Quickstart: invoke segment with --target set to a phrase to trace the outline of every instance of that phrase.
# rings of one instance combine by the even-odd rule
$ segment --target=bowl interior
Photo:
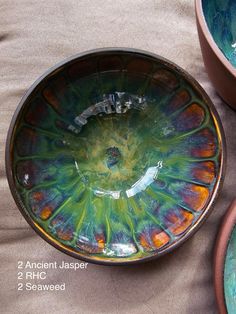
[[[129,262],[147,259],[164,253],[185,239],[203,218],[218,186],[222,168],[222,146],[219,122],[209,106],[209,100],[195,82],[172,64],[152,56],[137,52],[112,50],[93,53],[76,58],[64,64],[41,79],[22,101],[20,110],[13,123],[9,148],[10,152],[10,169],[12,176],[11,186],[22,212],[43,237],[57,247],[74,256],[99,262]]]
[[[236,66],[236,0],[202,0],[203,11],[208,27],[213,38],[217,45],[223,53],[224,55],[235,68]]]
[[[233,230],[231,235],[226,253],[225,267],[224,270],[224,290],[227,309],[229,314],[231,314],[235,313],[236,303],[236,225]]]

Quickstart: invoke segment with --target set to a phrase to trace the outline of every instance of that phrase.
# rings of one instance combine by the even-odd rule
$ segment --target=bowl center
[[[80,129],[80,132],[76,138],[76,142],[80,144],[72,153],[74,156],[76,169],[85,184],[90,186],[96,195],[101,196],[109,195],[116,199],[123,197],[129,197],[138,193],[146,189],[154,180],[157,175],[159,169],[162,164],[158,163],[162,157],[157,147],[153,150],[152,140],[155,136],[157,140],[159,131],[158,118],[152,119],[150,114],[150,110],[154,110],[154,104],[146,101],[145,97],[136,96],[128,93],[117,92],[103,97],[105,101],[94,104],[79,116],[75,118]],[[150,123],[142,123],[147,119]],[[71,147],[77,147],[76,144]]]

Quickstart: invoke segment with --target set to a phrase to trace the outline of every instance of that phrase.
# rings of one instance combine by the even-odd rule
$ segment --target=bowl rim
[[[216,43],[208,27],[203,10],[202,1],[204,0],[195,0],[195,7],[196,17],[199,23],[201,29],[207,41],[211,48],[211,49],[227,70],[235,77],[236,77],[236,68],[233,66],[220,49]]]
[[[105,48],[100,48],[84,51],[66,58],[48,69],[35,81],[25,93],[21,99],[14,113],[8,130],[5,151],[5,165],[7,178],[10,190],[17,206],[24,218],[37,234],[47,242],[62,252],[75,258],[86,262],[103,265],[126,265],[142,263],[153,260],[170,252],[181,245],[197,231],[212,211],[217,198],[222,188],[225,175],[227,154],[226,149],[226,143],[224,130],[218,113],[214,105],[204,89],[194,78],[183,69],[171,61],[154,53],[149,52],[140,49],[123,47],[109,47]],[[120,258],[111,259],[107,260],[103,258],[97,258],[86,253],[83,254],[72,249],[55,239],[47,233],[31,218],[19,196],[15,186],[12,165],[12,150],[14,130],[19,116],[31,94],[39,87],[42,82],[64,67],[69,65],[81,58],[96,56],[103,54],[108,55],[112,53],[127,53],[139,55],[143,57],[155,60],[160,62],[169,68],[177,72],[200,94],[207,105],[214,119],[217,130],[220,150],[221,154],[221,162],[218,176],[210,199],[203,212],[198,219],[178,240],[159,252],[157,251],[148,256],[131,260],[123,260]]]
[[[222,222],[218,231],[217,236],[215,243],[214,256],[213,270],[214,276],[214,285],[216,298],[218,306],[220,313],[227,313],[227,307],[225,298],[224,287],[224,272],[226,255],[229,241],[231,237],[233,230],[236,225],[236,197],[230,205],[227,210]]]

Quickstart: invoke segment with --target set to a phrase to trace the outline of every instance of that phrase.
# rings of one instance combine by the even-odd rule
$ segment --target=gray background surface
[[[218,226],[229,203],[235,195],[236,155],[236,113],[222,102],[209,81],[203,65],[196,29],[193,0],[106,0],[102,1],[68,0],[35,1],[31,0],[0,0],[0,211],[0,313],[119,313],[126,314],[159,313],[183,313],[200,314],[217,313],[212,282],[212,251]],[[4,169],[4,150],[7,131],[12,116],[22,95],[37,78],[51,66],[70,55],[90,49],[109,46],[125,46],[148,50],[168,58],[181,66],[196,78],[211,97],[221,117],[227,138],[228,152],[227,171],[223,190],[211,215],[196,235],[189,240],[179,249],[155,262],[129,267],[108,267],[89,264],[87,270],[65,271],[51,270],[48,274],[47,282],[56,283],[66,282],[66,292],[17,292],[17,261],[76,261],[61,253],[41,239],[27,224],[16,207],[9,190]]]

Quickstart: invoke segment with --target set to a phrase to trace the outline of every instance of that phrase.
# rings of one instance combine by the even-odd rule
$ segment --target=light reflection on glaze
[[[76,252],[98,257],[105,260],[116,258],[128,260],[150,256],[173,244],[187,232],[200,217],[209,201],[215,186],[220,167],[219,143],[217,131],[210,111],[202,98],[178,74],[158,63],[154,72],[152,62],[145,60],[133,60],[117,57],[114,62],[123,70],[111,72],[107,71],[93,75],[76,79],[77,67],[73,67],[62,75],[58,73],[55,78],[50,80],[47,86],[38,91],[36,98],[32,100],[17,128],[14,150],[15,178],[20,197],[25,205],[30,216],[55,240]],[[151,72],[140,75],[134,72],[144,68]]]
[[[162,161],[158,161],[158,162],[157,166],[151,167],[149,167],[144,175],[138,181],[134,183],[130,189],[126,190],[126,194],[128,198],[132,197],[141,192],[146,190],[146,188],[152,184],[157,178],[158,171],[162,168]]]

